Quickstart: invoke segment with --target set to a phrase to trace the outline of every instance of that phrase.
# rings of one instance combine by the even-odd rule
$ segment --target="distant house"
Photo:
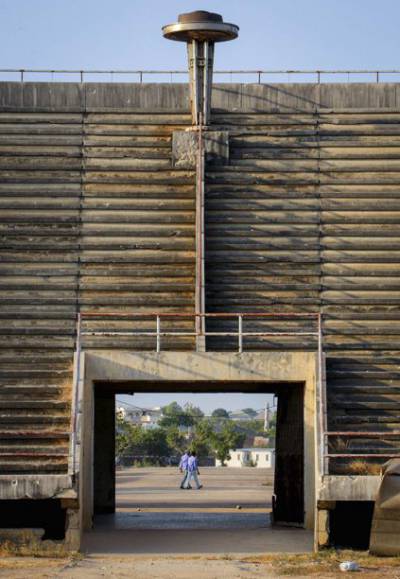
[[[159,422],[163,415],[162,411],[160,407],[155,407],[152,409],[147,410],[142,414],[140,423],[144,429],[151,429],[157,427]]]
[[[126,420],[132,424],[137,426],[141,426],[145,429],[149,429],[157,427],[158,423],[162,416],[162,411],[160,407],[156,407],[152,409],[144,409],[137,407],[130,406],[129,408],[118,407],[116,413],[118,417]]]
[[[275,464],[275,449],[263,448],[244,448],[240,449],[237,449],[230,451],[230,455],[231,459],[226,463],[228,467],[248,467],[252,466],[260,468],[274,468]],[[216,459],[215,466],[221,466],[221,462]]]
[[[126,417],[126,410],[124,407],[120,406],[121,407],[117,407],[116,412],[116,417],[121,420],[124,420]]]
[[[254,436],[253,439],[253,446],[258,448],[261,447],[268,447],[270,443],[270,439],[269,437],[259,436]]]

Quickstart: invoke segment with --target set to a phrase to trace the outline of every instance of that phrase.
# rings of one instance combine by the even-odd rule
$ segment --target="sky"
[[[400,0],[394,0],[206,0],[52,0],[0,0],[0,68],[19,68],[186,69],[186,52],[181,43],[166,41],[161,34],[161,26],[176,21],[178,14],[196,9],[205,9],[221,13],[225,20],[240,25],[239,40],[219,45],[216,54],[216,69],[288,69],[395,68],[399,66],[400,40],[398,25],[400,18]]]
[[[195,0],[0,0],[0,68],[99,69],[186,69],[186,52],[181,43],[166,41],[161,35],[161,26],[176,21],[179,13],[202,9],[221,13],[226,21],[240,25],[239,39],[217,46],[215,61],[215,69],[384,69],[399,68],[400,36],[398,29],[400,18],[400,0]],[[199,405],[207,412],[221,405],[230,410],[246,407],[262,408],[265,399],[271,402],[271,397],[255,395],[185,395],[180,397],[173,395],[137,395],[134,399],[138,406],[163,405],[175,399],[182,404],[188,401]],[[0,73],[0,79],[14,78]]]
[[[187,394],[166,393],[160,394],[145,394],[139,393],[133,396],[118,396],[116,400],[121,400],[142,408],[148,409],[157,406],[163,407],[171,402],[175,401],[183,407],[187,402],[199,407],[207,414],[211,414],[212,411],[217,408],[223,408],[227,410],[237,410],[247,408],[252,408],[255,410],[262,410],[266,404],[274,407],[274,401],[272,395],[257,394],[227,393],[217,394],[195,394],[191,393]]]

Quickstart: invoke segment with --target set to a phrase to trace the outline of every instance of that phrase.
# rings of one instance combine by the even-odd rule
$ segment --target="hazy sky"
[[[161,33],[161,26],[175,21],[178,14],[196,9],[205,9],[220,12],[226,20],[240,25],[240,37],[236,41],[219,45],[216,56],[216,68],[272,68],[276,69],[313,68],[394,68],[399,66],[400,40],[398,25],[400,18],[400,0],[246,0],[216,0],[212,1],[160,0],[0,0],[0,68],[16,67],[67,68],[148,68],[152,69],[186,68],[186,54],[182,44],[163,40]]]
[[[398,68],[400,52],[400,0],[216,0],[212,1],[160,0],[0,0],[0,68],[17,68],[186,69],[186,53],[182,44],[163,40],[160,27],[176,20],[178,14],[196,9],[203,9],[220,12],[226,21],[240,25],[239,40],[217,46],[216,69],[339,69]],[[208,411],[219,406],[234,409],[249,406],[261,408],[266,397],[257,395],[185,395],[181,397],[175,395],[138,395],[134,399],[139,406],[163,405],[174,399],[181,403],[192,401]],[[2,74],[0,78],[15,78]]]
[[[118,399],[124,400],[141,408],[151,408],[155,406],[164,406],[173,401],[177,401],[182,407],[187,401],[199,407],[208,414],[212,412],[215,408],[224,408],[228,410],[236,410],[250,407],[256,410],[264,409],[265,403],[273,404],[273,399],[271,395],[255,394],[226,393],[222,394],[187,394],[179,395],[175,393],[170,394],[138,394],[134,396],[118,396]]]

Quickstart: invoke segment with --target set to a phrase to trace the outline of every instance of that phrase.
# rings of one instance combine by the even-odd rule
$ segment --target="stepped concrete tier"
[[[78,312],[95,311],[105,313],[194,312],[195,240],[195,170],[172,165],[172,135],[191,126],[189,87],[180,84],[4,83],[0,84],[0,228],[1,234],[0,299],[0,494],[5,500],[31,496],[22,482],[30,474],[46,489],[71,509],[77,506],[70,452],[73,363]],[[391,454],[400,453],[400,308],[399,288],[400,236],[400,93],[398,84],[293,84],[271,85],[217,84],[213,87],[211,125],[214,131],[229,132],[229,160],[225,164],[205,166],[206,310],[210,312],[322,313],[330,430],[350,432],[330,439],[331,453],[366,453],[365,461],[339,457],[330,460],[330,476],[369,475]],[[317,351],[314,336],[278,336],[245,340],[245,349],[268,352]],[[83,350],[154,350],[154,337],[85,336]],[[280,332],[310,328],[309,321],[275,318],[257,324],[258,329]],[[194,350],[193,337],[163,338],[163,350]],[[234,339],[208,338],[207,350],[236,350]],[[112,317],[105,330],[129,332],[135,325],[124,317]],[[214,320],[209,329],[230,330],[233,322]],[[84,320],[85,331],[106,328],[93,318]],[[147,320],[140,328],[154,330],[154,323]],[[386,431],[387,437],[373,437],[375,431]],[[190,322],[182,321],[181,329],[189,329]],[[381,458],[370,457],[371,451],[381,453]],[[349,434],[361,430],[363,437]]]

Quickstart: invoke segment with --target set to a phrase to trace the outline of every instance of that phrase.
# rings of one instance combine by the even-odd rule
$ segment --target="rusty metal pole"
[[[211,111],[211,98],[214,52],[214,42],[228,41],[237,37],[239,28],[235,25],[223,22],[221,15],[204,11],[196,11],[179,15],[177,23],[169,25],[163,27],[163,34],[165,38],[187,43],[190,95],[193,130],[197,130],[196,191],[196,252],[195,317],[196,347],[197,351],[205,351],[206,346],[205,333],[206,329],[205,310],[205,248],[204,244],[205,232],[204,204],[205,190],[205,160],[204,131],[210,123]]]
[[[185,42],[187,43],[189,75],[190,79],[190,94],[193,126],[200,126],[200,112],[202,116],[202,126],[208,126],[210,119],[212,82],[214,51],[214,43],[231,40],[237,37],[239,29],[236,25],[224,22],[222,16],[218,14],[200,10],[193,12],[179,15],[177,23],[163,26],[163,35],[168,39]]]

